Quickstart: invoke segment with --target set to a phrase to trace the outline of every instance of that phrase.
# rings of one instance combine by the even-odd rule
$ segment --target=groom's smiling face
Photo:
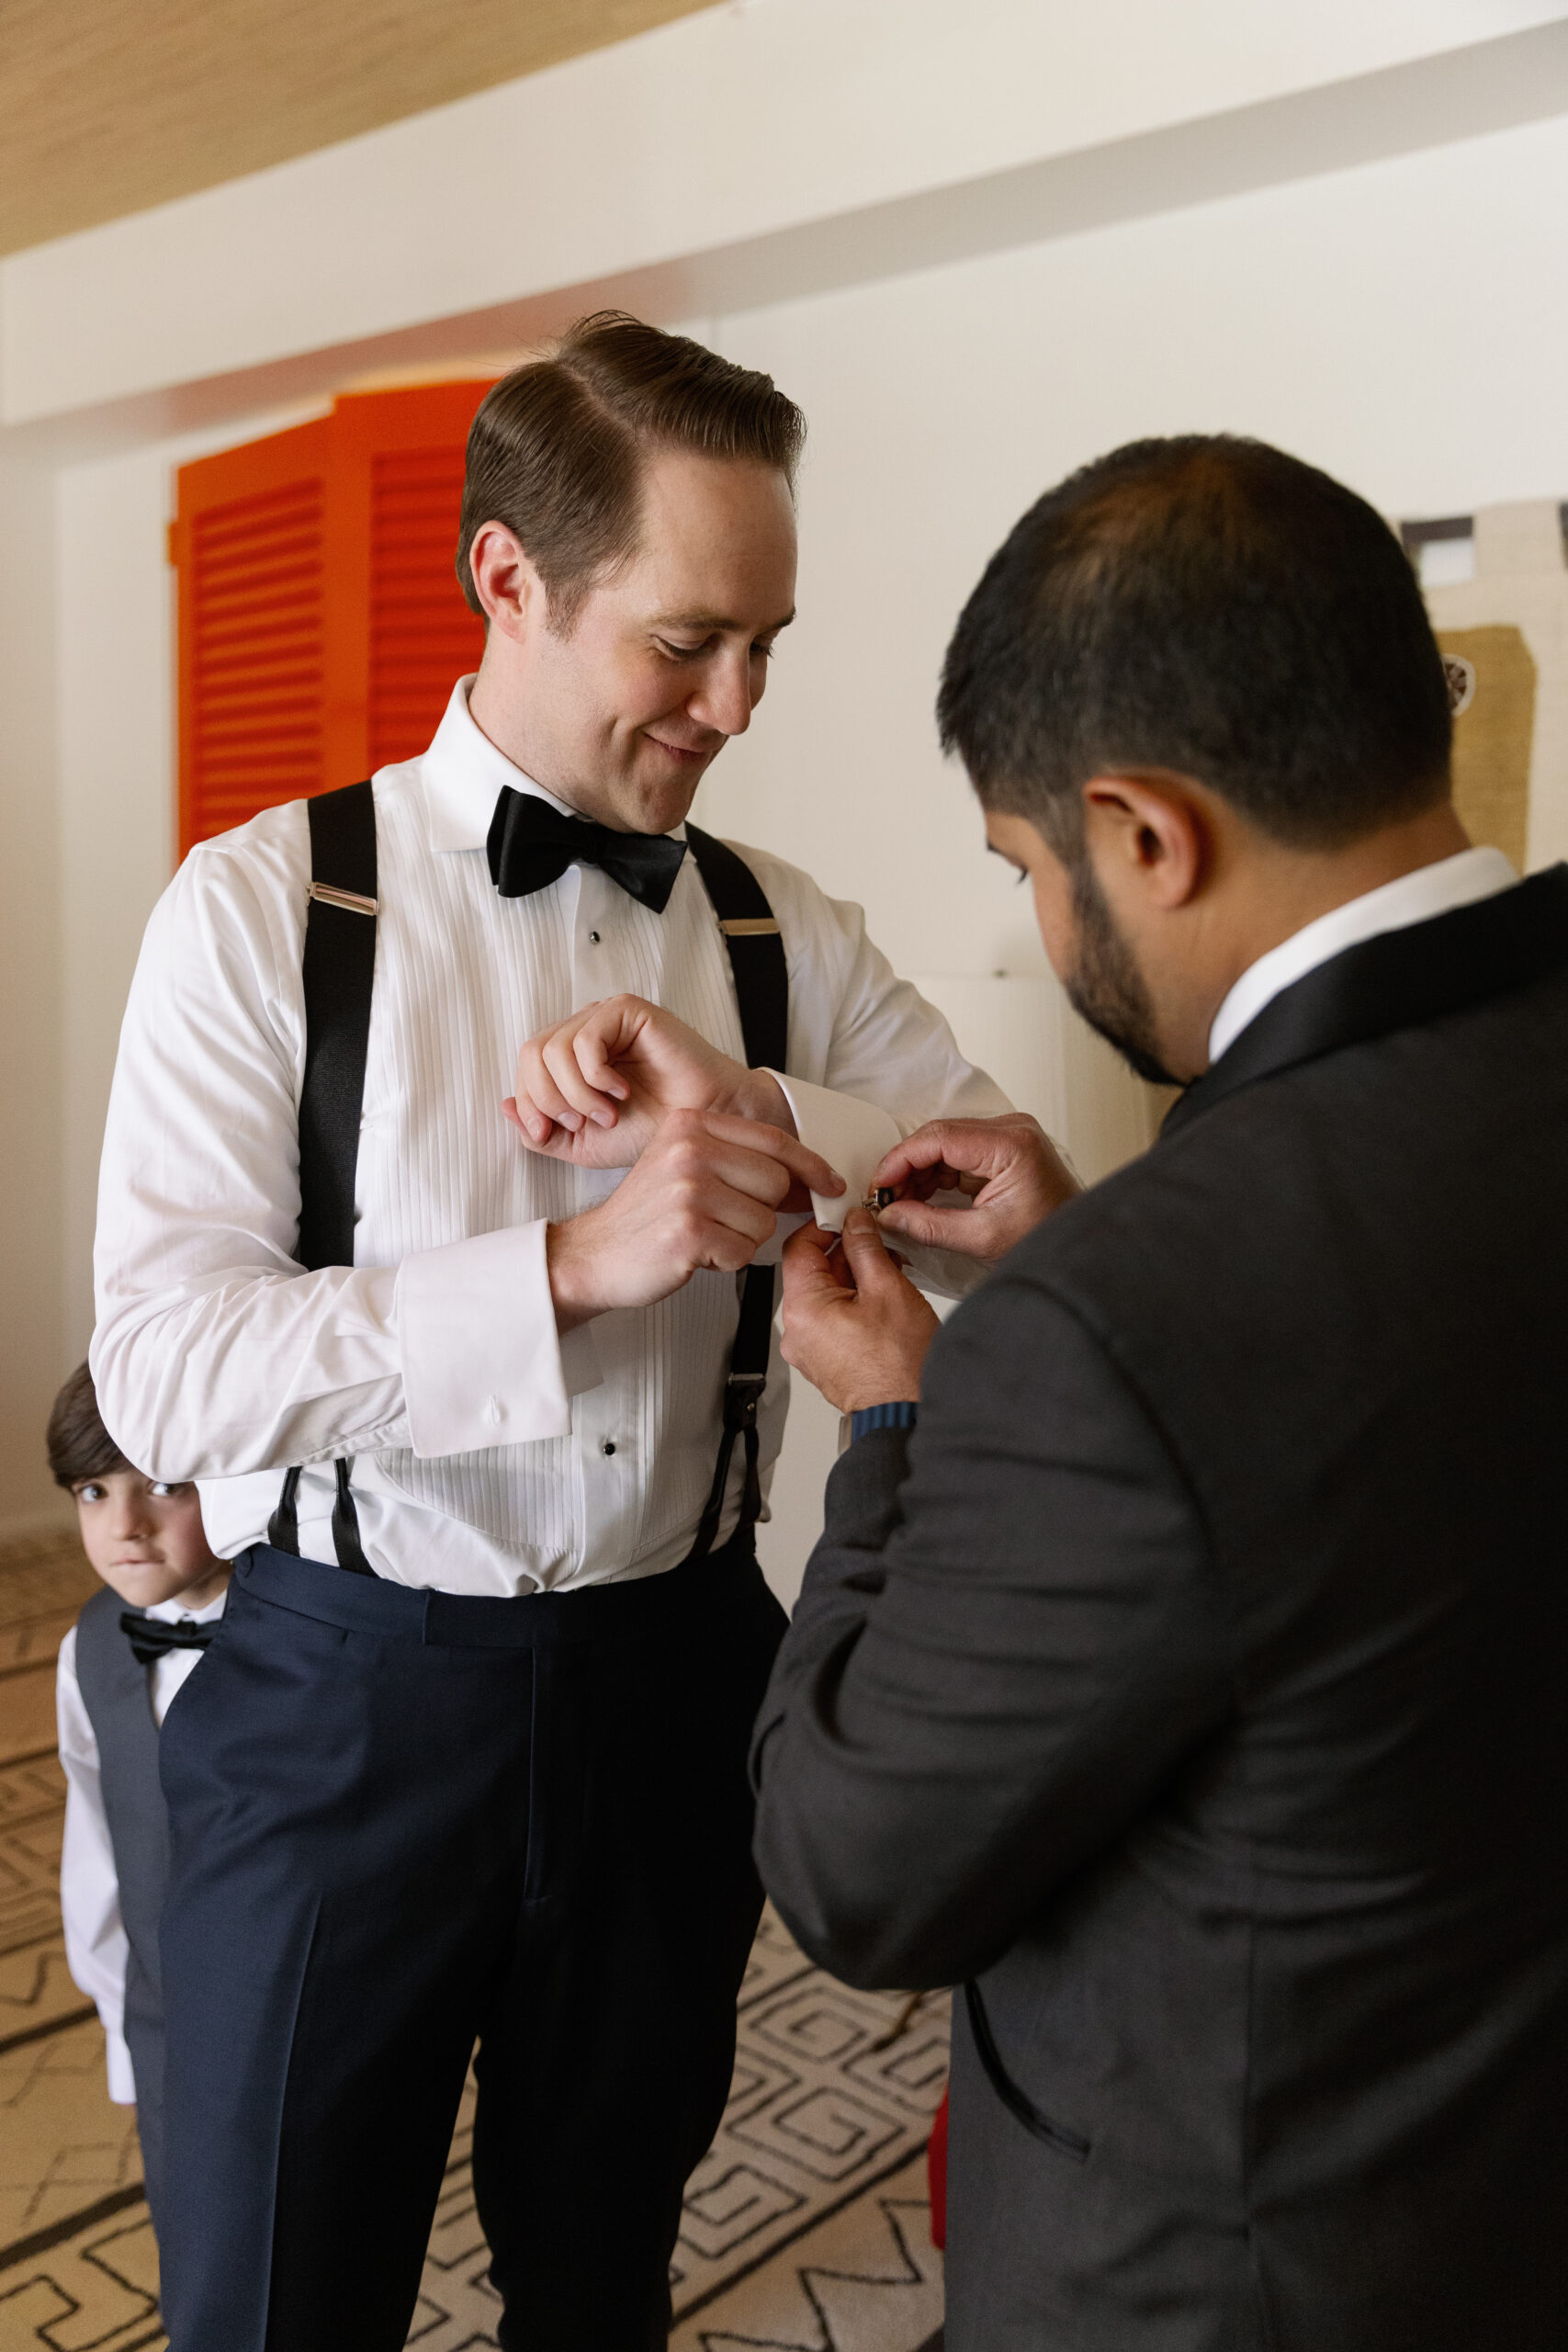
[[[773,646],[794,615],[797,545],[794,502],[784,475],[766,465],[666,449],[650,455],[644,469],[637,541],[630,556],[591,586],[563,627],[553,626],[541,589],[522,600],[517,624],[505,626],[507,666],[514,671],[521,741],[507,749],[535,781],[581,811],[619,830],[662,833],[684,819],[704,774],[728,739],[745,731],[764,690]]]

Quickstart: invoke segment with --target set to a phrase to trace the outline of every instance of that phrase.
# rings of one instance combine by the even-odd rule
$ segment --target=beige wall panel
[[[1494,624],[1477,628],[1439,632],[1438,642],[1445,655],[1466,662],[1472,673],[1471,699],[1455,718],[1453,754],[1454,799],[1461,819],[1474,842],[1499,847],[1521,871],[1528,861],[1529,787],[1537,685],[1537,667],[1518,628]]]
[[[1479,508],[1474,518],[1476,575],[1472,581],[1427,590],[1427,602],[1441,643],[1469,659],[1472,636],[1481,644],[1487,667],[1478,659],[1475,699],[1456,723],[1456,780],[1463,814],[1479,839],[1493,840],[1526,869],[1536,870],[1568,856],[1568,573],[1560,506],[1553,497]],[[1529,787],[1522,808],[1517,775],[1528,723]],[[1526,662],[1534,671],[1533,723],[1526,722]],[[1568,465],[1558,475],[1568,488]]]

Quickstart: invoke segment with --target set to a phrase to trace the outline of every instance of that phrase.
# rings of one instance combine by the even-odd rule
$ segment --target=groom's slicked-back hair
[[[604,311],[579,321],[547,356],[524,363],[493,386],[481,403],[469,431],[456,568],[470,609],[481,612],[469,564],[473,539],[485,522],[499,521],[514,534],[544,582],[552,628],[565,634],[590,586],[635,551],[640,525],[642,464],[655,448],[678,448],[721,458],[749,460],[776,469],[793,487],[807,427],[801,412],[765,374],[733,364],[692,339],[671,334],[626,313]]]
[[[1075,856],[1082,841],[1082,787],[1095,774],[1158,767],[1193,775],[1272,836],[1298,846],[1331,847],[1430,806],[1447,792],[1452,729],[1444,670],[1412,569],[1395,537],[1371,505],[1324,473],[1259,441],[1196,435],[1129,444],[1073,474],[1025,514],[993,558],[964,610],[947,653],[937,713],[944,749],[959,752],[986,807],[1030,818],[1062,855]]]

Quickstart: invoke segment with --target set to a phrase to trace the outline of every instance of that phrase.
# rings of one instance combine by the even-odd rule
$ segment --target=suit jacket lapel
[[[1267,1004],[1210,1070],[1191,1084],[1168,1114],[1162,1131],[1169,1133],[1252,1082],[1348,1046],[1438,1019],[1489,996],[1524,986],[1568,964],[1568,865],[1558,865],[1511,889],[1352,946],[1304,976]]]

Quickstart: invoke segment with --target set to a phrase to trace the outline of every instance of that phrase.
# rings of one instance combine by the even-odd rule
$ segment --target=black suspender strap
[[[355,1187],[374,976],[377,933],[377,842],[372,786],[367,779],[306,802],[312,858],[302,972],[306,1030],[305,1067],[299,1115],[300,1213],[297,1256],[307,1270],[354,1263]],[[347,1460],[338,1460],[332,1524],[339,1566],[362,1574],[373,1574],[362,1550]],[[297,1555],[299,1467],[289,1468],[267,1534],[274,1547]]]
[[[778,923],[754,873],[733,850],[688,822],[685,836],[726,940],[736,986],[748,1066],[783,1069],[785,1066],[788,1012],[787,967]],[[722,1438],[715,1476],[689,1558],[701,1558],[712,1548],[720,1528],[736,1438],[743,1440],[746,1467],[739,1534],[754,1527],[761,1511],[758,1414],[767,1378],[775,1288],[773,1269],[752,1266],[742,1278],[739,1317],[726,1385]]]
[[[312,871],[303,959],[306,1057],[299,1120],[301,1204],[298,1256],[307,1270],[353,1263],[355,1189],[377,941],[377,842],[372,786],[367,780],[308,800]]]
[[[334,1464],[336,1486],[331,1521],[335,1554],[340,1566],[359,1574],[374,1575],[361,1546],[357,1515],[349,1483],[352,1462],[340,1458]],[[298,1466],[288,1469],[279,1500],[268,1524],[268,1541],[275,1548],[298,1556],[297,1495],[301,1472]]]
[[[688,823],[685,837],[724,934],[737,987],[741,1028],[749,1067],[784,1070],[787,1048],[788,985],[786,962],[779,926],[757,877],[742,858],[728,845]]]

